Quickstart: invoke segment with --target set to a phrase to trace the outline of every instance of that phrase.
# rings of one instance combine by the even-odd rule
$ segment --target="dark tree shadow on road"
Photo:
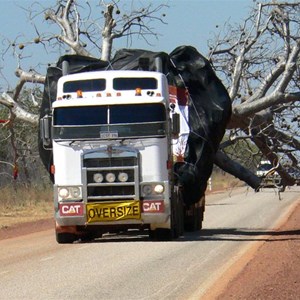
[[[264,230],[241,228],[220,228],[216,229],[203,229],[199,232],[187,233],[182,238],[183,241],[233,241],[237,242],[246,241],[265,241],[272,242],[281,241],[296,240],[300,240],[300,229],[294,230],[283,231],[277,230]]]
[[[193,232],[185,232],[183,236],[175,240],[169,241],[163,241],[163,243],[168,242],[175,243],[173,242],[210,241],[220,241],[243,242],[259,241],[270,242],[275,242],[296,240],[300,240],[300,229],[283,231],[277,230],[263,230],[243,228],[220,228],[216,229],[202,229],[201,231]],[[91,243],[111,243],[134,242],[162,242],[162,241],[154,241],[149,238],[147,230],[142,232],[136,231],[128,231],[117,234],[108,234],[101,238],[86,242]]]

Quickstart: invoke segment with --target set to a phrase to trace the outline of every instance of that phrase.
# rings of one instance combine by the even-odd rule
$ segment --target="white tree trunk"
[[[103,38],[102,45],[102,49],[101,60],[105,61],[109,61],[111,56],[112,48],[112,40],[109,38]]]
[[[39,120],[39,116],[28,112],[23,109],[18,103],[14,101],[12,97],[11,97],[6,93],[2,93],[0,100],[0,104],[2,104],[10,109],[11,113],[14,115],[16,120],[21,120],[27,122],[31,124],[37,125]]]

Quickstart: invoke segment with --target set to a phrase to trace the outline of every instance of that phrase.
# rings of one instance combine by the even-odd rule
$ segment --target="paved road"
[[[217,194],[208,197],[207,208],[203,230],[199,233],[187,234],[176,241],[170,242],[150,242],[146,236],[124,236],[120,237],[110,236],[103,240],[97,240],[92,243],[79,243],[71,245],[59,245],[55,242],[53,229],[12,239],[0,240],[0,299],[145,299],[199,299],[217,278],[223,272],[252,245],[258,240],[263,239],[265,234],[282,218],[288,213],[300,198],[300,188],[291,188],[281,195],[281,201],[272,188],[258,193],[242,188],[231,193]]]

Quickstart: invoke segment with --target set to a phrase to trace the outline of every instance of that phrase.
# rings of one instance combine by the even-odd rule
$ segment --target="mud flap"
[[[61,226],[56,223],[55,227],[55,231],[56,239],[57,243],[62,244],[70,244],[79,239],[79,233],[76,226]]]

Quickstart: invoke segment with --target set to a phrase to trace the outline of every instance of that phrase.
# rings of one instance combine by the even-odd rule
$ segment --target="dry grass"
[[[5,228],[11,226],[15,224],[38,220],[47,218],[51,218],[53,215],[53,211],[52,188],[50,187],[45,188],[37,187],[5,187],[0,189],[0,229]]]
[[[20,186],[16,187],[8,187],[0,188],[0,229],[9,227],[21,223],[34,221],[53,217],[53,197],[52,186],[50,185],[46,187],[32,187],[28,188]],[[214,172],[212,175],[212,185],[211,192],[229,189],[243,185],[243,183],[229,174],[224,174],[220,172]],[[210,192],[209,185],[206,192]]]
[[[242,186],[246,184],[233,176],[227,173],[219,172],[213,172],[212,176],[211,177],[211,189],[212,193],[214,191],[231,189],[235,187]],[[207,190],[209,190],[209,186],[208,184]]]

